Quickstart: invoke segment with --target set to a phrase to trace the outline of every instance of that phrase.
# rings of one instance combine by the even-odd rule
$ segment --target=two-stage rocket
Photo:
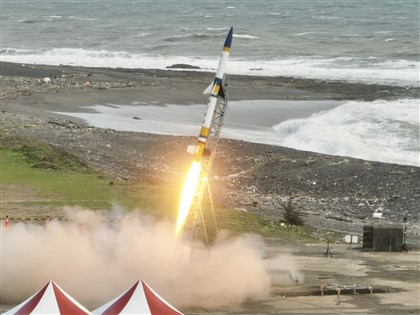
[[[214,80],[204,92],[203,94],[211,93],[207,102],[207,107],[203,122],[198,139],[197,144],[195,145],[188,146],[187,151],[194,155],[196,161],[201,160],[202,156],[211,154],[207,149],[207,139],[211,131],[211,127],[215,110],[219,95],[224,97],[223,84],[222,86],[223,77],[225,72],[225,68],[229,55],[231,47],[233,34],[233,27],[231,27],[226,39],[224,45],[222,53],[220,57],[219,63]]]

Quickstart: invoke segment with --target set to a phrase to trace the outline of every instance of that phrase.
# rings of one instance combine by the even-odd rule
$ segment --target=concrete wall
[[[402,246],[404,241],[403,238],[403,225],[375,225],[371,226],[363,226],[363,250],[384,251],[401,251]]]

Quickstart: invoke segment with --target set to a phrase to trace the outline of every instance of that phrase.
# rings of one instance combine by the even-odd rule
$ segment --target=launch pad
[[[204,155],[201,161],[201,170],[198,184],[191,208],[190,213],[194,215],[190,224],[194,224],[192,239],[196,240],[199,228],[202,225],[204,235],[207,245],[209,242],[202,204],[205,191],[207,191],[209,199],[213,222],[215,227],[216,239],[218,236],[217,223],[211,192],[209,180],[209,175],[214,158],[216,154],[217,145],[219,140],[224,118],[228,105],[228,97],[229,77],[225,74],[222,84],[223,90],[224,92],[222,96],[219,95],[219,99],[216,105],[212,123],[207,140],[207,149],[208,155]]]

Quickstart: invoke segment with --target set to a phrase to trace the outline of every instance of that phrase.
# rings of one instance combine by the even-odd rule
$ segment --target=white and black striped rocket
[[[187,150],[190,153],[194,155],[195,160],[200,161],[203,155],[206,154],[206,149],[207,139],[211,131],[211,126],[212,124],[218,98],[220,96],[224,97],[223,87],[222,83],[226,65],[229,55],[231,47],[233,34],[233,27],[231,27],[226,39],[224,45],[222,53],[220,57],[219,63],[214,80],[204,92],[203,94],[207,94],[210,93],[209,100],[208,98],[206,111],[198,139],[197,144],[189,146]]]

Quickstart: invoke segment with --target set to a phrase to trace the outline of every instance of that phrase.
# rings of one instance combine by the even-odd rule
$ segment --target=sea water
[[[419,84],[419,0],[367,0],[363,1],[329,0],[286,1],[282,0],[237,1],[163,0],[99,1],[95,0],[63,1],[35,0],[1,0],[1,60],[27,63],[80,65],[85,66],[164,69],[174,64],[183,63],[200,67],[208,71],[216,67],[223,42],[230,27],[234,25],[234,42],[228,66],[229,73],[347,80],[347,81],[415,86]]]
[[[313,151],[332,155],[349,156],[369,160],[408,165],[420,166],[419,147],[419,100],[409,99],[403,99],[392,101],[379,100],[372,102],[349,101],[332,109],[314,114],[307,118],[288,120],[272,127],[279,135],[279,145],[307,151]]]
[[[182,63],[200,67],[199,71],[213,71],[216,67],[223,42],[230,27],[234,25],[234,38],[227,73],[250,75],[284,76],[376,84],[386,84],[404,87],[419,86],[419,0],[368,0],[362,1],[334,0],[289,1],[273,0],[247,1],[194,1],[190,0],[164,1],[97,1],[93,0],[65,1],[1,1],[1,60],[20,63],[106,67],[166,69],[173,64]],[[325,153],[350,156],[401,164],[419,165],[419,99],[367,102],[348,102],[336,108],[288,121],[281,117],[273,124],[274,144]],[[268,138],[256,133],[251,124],[242,128],[248,131],[247,141],[266,142]],[[230,134],[225,132],[225,136],[235,138],[234,132]]]
[[[202,104],[181,105],[177,104],[163,104],[157,105],[140,102],[135,102],[129,105],[113,104],[100,104],[89,106],[89,112],[53,112],[57,114],[80,118],[88,124],[103,128],[110,128],[122,131],[145,132],[157,134],[183,136],[193,136],[198,134],[201,127],[199,123],[203,118],[204,108]],[[227,138],[275,145],[279,143],[279,138],[272,126],[278,122],[280,116],[285,120],[305,117],[321,110],[331,109],[343,102],[333,101],[307,101],[244,100],[229,102],[228,112],[224,118],[221,136]]]
[[[221,136],[225,138],[282,146],[333,155],[349,156],[367,160],[408,165],[419,166],[419,109],[418,100],[402,99],[403,100],[366,102],[358,101],[296,101],[274,100],[231,101],[225,118]],[[189,136],[196,136],[199,132],[204,110],[204,106],[200,104],[190,105],[163,104],[159,105],[135,102],[129,105],[113,104],[98,104],[89,107],[89,112],[54,112],[58,114],[80,118],[88,124],[103,128],[110,128],[122,131],[143,132],[166,135]]]

